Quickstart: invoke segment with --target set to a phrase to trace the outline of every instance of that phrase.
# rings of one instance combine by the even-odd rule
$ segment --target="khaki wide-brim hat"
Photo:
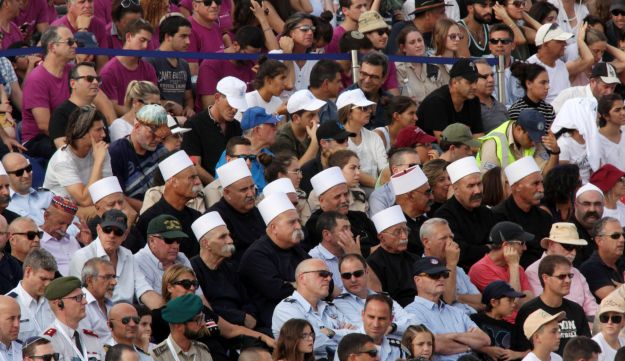
[[[580,239],[576,227],[573,223],[562,222],[558,222],[553,224],[551,228],[549,236],[542,239],[540,243],[542,248],[547,249],[549,240],[559,243],[580,246],[584,246],[588,244],[587,240]]]
[[[529,315],[523,324],[523,328],[524,334],[529,341],[534,333],[542,326],[550,322],[555,320],[559,322],[566,317],[566,311],[561,311],[556,314],[552,315],[542,309],[538,309]]]
[[[625,314],[625,300],[622,299],[618,293],[614,293],[609,295],[601,301],[597,315],[598,316],[608,312],[614,312],[622,314]]]

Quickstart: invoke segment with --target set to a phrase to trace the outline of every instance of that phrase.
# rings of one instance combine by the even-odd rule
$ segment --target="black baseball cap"
[[[489,237],[490,243],[495,244],[501,244],[505,241],[516,241],[529,242],[534,240],[535,235],[525,231],[523,229],[521,226],[513,222],[503,221],[496,224],[491,230]]]
[[[462,58],[455,63],[454,63],[449,73],[451,78],[458,77],[462,77],[472,83],[478,80],[478,73],[476,67],[474,63],[471,59],[466,58]]]
[[[497,280],[490,283],[484,290],[482,296],[482,304],[488,305],[492,299],[498,299],[503,297],[507,297],[522,298],[526,296],[525,294],[517,291],[512,288],[509,284],[502,280]]]
[[[121,211],[116,209],[112,209],[105,212],[102,217],[102,221],[99,225],[103,228],[111,226],[116,228],[122,231],[126,231],[127,227],[127,216]]]
[[[356,134],[351,132],[347,131],[342,124],[340,124],[336,121],[327,121],[322,124],[317,128],[316,133],[317,141],[319,142],[323,139],[327,139],[340,140],[356,136]]]
[[[428,275],[432,275],[439,274],[445,272],[451,272],[438,258],[434,257],[423,257],[414,263],[414,275],[418,275],[424,273]]]

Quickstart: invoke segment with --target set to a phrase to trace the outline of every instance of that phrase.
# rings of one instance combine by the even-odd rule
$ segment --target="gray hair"
[[[419,232],[419,236],[422,241],[424,237],[426,237],[430,235],[434,232],[434,227],[438,225],[444,225],[448,226],[449,225],[448,221],[442,218],[430,218],[422,224],[422,225]]]
[[[60,35],[58,34],[58,30],[62,27],[58,26],[50,26],[42,35],[40,39],[41,46],[42,46],[44,54],[44,56],[47,56],[48,52],[49,45],[59,41],[60,39]]]
[[[112,266],[111,262],[105,259],[98,257],[93,257],[86,262],[83,267],[81,273],[81,280],[83,285],[87,286],[87,280],[92,277],[95,277],[99,275],[98,268],[99,265],[103,264]]]
[[[604,229],[606,224],[611,222],[615,222],[620,224],[619,220],[613,217],[606,216],[597,221],[594,225],[592,231],[592,237],[596,237],[602,233]]]
[[[409,155],[407,154],[413,155],[418,154],[415,149],[407,147],[403,148],[401,148],[397,149],[389,155],[389,166],[390,168],[395,167],[401,165],[404,161],[404,156]]]
[[[42,269],[49,272],[56,272],[58,269],[57,263],[53,255],[46,250],[42,248],[35,248],[30,251],[25,258],[23,264],[23,270],[25,271],[28,266],[34,271],[40,270]]]

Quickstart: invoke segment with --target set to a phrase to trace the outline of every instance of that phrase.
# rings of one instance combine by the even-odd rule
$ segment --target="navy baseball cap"
[[[503,297],[507,297],[522,298],[526,296],[525,294],[517,291],[512,288],[509,284],[502,280],[497,280],[490,283],[484,290],[482,296],[482,304],[488,305],[492,299],[498,299]]]
[[[545,133],[545,120],[544,115],[535,109],[528,108],[521,111],[517,119],[516,123],[520,125],[525,131],[527,131],[530,138],[535,144],[541,143],[541,138]]]
[[[260,125],[265,124],[275,124],[282,120],[281,116],[266,113],[265,109],[261,107],[256,106],[247,109],[243,114],[241,122],[241,126],[242,130],[247,130],[252,129]]]
[[[414,263],[414,276],[424,273],[428,275],[434,275],[439,274],[445,272],[451,272],[438,258],[434,257],[423,257]]]

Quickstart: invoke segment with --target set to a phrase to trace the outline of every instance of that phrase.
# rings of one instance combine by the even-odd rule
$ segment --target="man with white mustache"
[[[55,257],[60,275],[67,275],[69,270],[69,264],[71,255],[81,248],[78,240],[73,236],[67,233],[68,227],[72,224],[75,215],[78,209],[77,205],[70,199],[59,196],[54,196],[50,204],[44,212],[44,222],[40,227],[44,232],[40,240],[41,247],[47,250]],[[86,235],[89,242],[91,239],[91,235]],[[83,234],[83,240],[85,235]]]
[[[197,219],[192,225],[193,232],[200,244],[200,254],[191,259],[191,265],[196,274],[200,287],[205,290],[204,296],[218,315],[231,323],[251,329],[258,329],[260,325],[257,321],[257,309],[249,297],[239,278],[236,267],[232,262],[228,262],[235,252],[235,246],[229,230],[218,212],[209,212]]]
[[[181,150],[167,157],[159,163],[159,168],[165,182],[162,198],[140,216],[136,225],[123,245],[135,252],[146,245],[146,237],[149,222],[154,218],[160,215],[167,214],[176,218],[180,223],[182,232],[190,236],[180,243],[180,249],[188,258],[198,254],[199,246],[191,230],[191,224],[202,215],[198,211],[191,208],[186,205],[188,201],[195,198],[202,189],[202,185],[195,166],[185,151]]]
[[[553,222],[552,216],[538,206],[544,195],[543,178],[540,169],[533,157],[527,156],[516,161],[507,166],[504,170],[506,177],[511,188],[511,195],[501,203],[492,209],[494,214],[507,221],[513,222],[519,225],[525,230],[535,235],[534,242],[528,242],[528,247],[521,259],[520,264],[525,268],[540,258],[543,253],[539,241],[543,238],[548,236]]]

